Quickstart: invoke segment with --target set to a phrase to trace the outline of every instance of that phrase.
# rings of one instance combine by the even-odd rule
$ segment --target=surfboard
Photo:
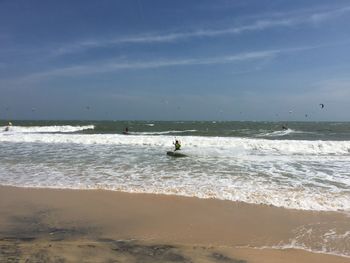
[[[179,152],[173,151],[167,151],[167,155],[175,157],[187,157],[187,155]]]

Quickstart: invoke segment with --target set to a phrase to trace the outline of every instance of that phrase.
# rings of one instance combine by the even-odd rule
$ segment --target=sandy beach
[[[299,211],[260,205],[252,205],[229,201],[148,194],[134,194],[100,190],[67,190],[0,187],[0,262],[350,262],[349,258],[306,251],[299,249],[276,249],[274,245],[287,243],[295,234],[295,229],[300,229],[304,226],[323,226],[349,229],[349,218],[341,213]],[[315,236],[308,240],[317,244],[317,240]]]

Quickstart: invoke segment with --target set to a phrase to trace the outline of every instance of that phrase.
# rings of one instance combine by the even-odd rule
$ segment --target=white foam
[[[249,248],[260,249],[276,249],[280,250],[291,249],[298,249],[308,251],[313,253],[317,253],[333,255],[350,258],[350,232],[348,229],[349,225],[343,222],[333,221],[328,222],[321,222],[299,226],[291,232],[292,237],[287,240],[281,240],[277,245],[269,245],[257,247],[245,246]]]
[[[173,136],[163,136],[103,134],[84,134],[10,133],[0,133],[0,184],[20,186],[89,189],[99,188],[132,192],[172,194],[205,198],[213,198],[259,204],[271,205],[295,209],[333,211],[350,211],[350,166],[349,141],[296,141],[234,138],[228,137],[202,137],[186,136],[179,138],[182,143],[182,152],[190,157],[179,160],[167,157],[165,152],[173,147]]]
[[[163,131],[147,132],[129,132],[130,134],[135,135],[165,135],[169,134],[178,133],[180,134],[181,133],[196,132],[198,130],[181,130],[183,131],[175,130],[171,130],[167,131]]]
[[[278,137],[287,135],[292,133],[296,133],[297,132],[291,129],[287,129],[285,130],[276,131],[270,132],[266,132],[259,135],[257,136],[262,137]]]
[[[64,126],[10,126],[8,131],[7,132],[7,133],[11,132],[20,133],[68,133],[86,130],[90,129],[94,129],[94,125],[76,126],[66,125],[62,125]],[[0,127],[0,131],[5,131],[6,126],[2,127]]]
[[[300,131],[291,129],[287,128],[289,129],[276,131],[268,132],[264,132],[258,135],[258,137],[281,137],[292,134],[316,134],[313,132]]]
[[[273,140],[244,138],[187,136],[180,138],[183,144],[183,148],[185,147],[190,151],[203,156],[209,155],[234,156],[238,153],[255,154],[294,155],[343,155],[350,156],[350,141],[320,141],[286,140]],[[171,136],[148,136],[143,133],[137,133],[139,136],[128,136],[113,134],[35,134],[39,132],[70,132],[88,129],[93,129],[93,126],[66,127],[58,126],[58,128],[37,127],[23,129],[21,133],[12,133],[6,132],[0,133],[0,142],[29,142],[81,144],[137,145],[162,146],[171,145],[174,138]],[[170,131],[146,133],[148,135],[189,132],[194,130],[189,130],[185,131]]]
[[[329,255],[338,256],[346,258],[350,258],[350,256],[347,252],[329,251],[323,248],[321,249],[316,249],[310,248],[301,244],[297,244],[293,242],[289,244],[284,244],[272,246],[258,246],[260,247],[254,246],[237,246],[237,248],[245,248],[258,249],[262,249],[285,250],[293,249],[306,251],[309,252],[319,254],[324,254]]]

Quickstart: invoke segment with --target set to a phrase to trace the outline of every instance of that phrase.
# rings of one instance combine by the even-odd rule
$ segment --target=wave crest
[[[94,129],[94,125],[76,126],[67,125],[64,125],[60,126],[10,126],[8,132],[21,133],[69,133],[81,131],[85,130]],[[5,131],[6,126],[3,126],[1,130]]]

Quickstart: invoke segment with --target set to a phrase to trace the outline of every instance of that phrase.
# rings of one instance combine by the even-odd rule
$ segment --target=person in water
[[[175,140],[174,144],[175,146],[175,150],[174,151],[180,150],[181,146],[180,141],[179,140]]]
[[[5,126],[5,131],[9,131],[9,130],[12,125],[12,124],[10,121],[6,127]]]

